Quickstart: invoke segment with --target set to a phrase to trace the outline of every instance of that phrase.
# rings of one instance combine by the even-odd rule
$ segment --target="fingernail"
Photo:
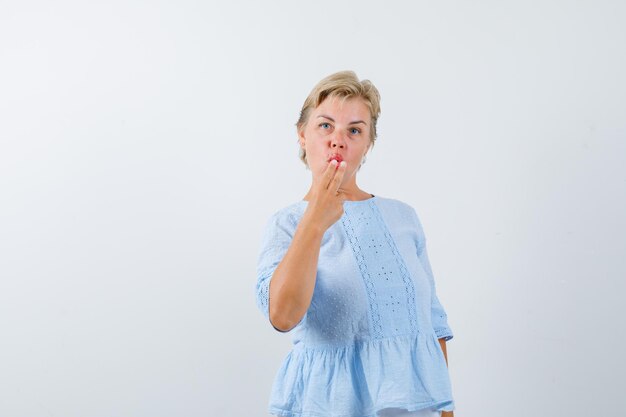
[[[331,159],[331,163],[333,166],[337,165],[337,160],[333,159],[332,161]]]
[[[343,160],[340,164],[341,167],[345,167],[346,166],[346,162],[344,161]]]

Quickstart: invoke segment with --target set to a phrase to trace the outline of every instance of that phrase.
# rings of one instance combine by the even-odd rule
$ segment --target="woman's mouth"
[[[330,157],[327,162],[329,162],[333,160],[333,159],[336,160],[338,164],[342,162],[343,161],[343,157],[339,154],[335,154]]]

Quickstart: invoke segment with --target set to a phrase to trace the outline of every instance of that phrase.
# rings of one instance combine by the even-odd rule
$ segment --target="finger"
[[[322,185],[323,183],[325,189],[329,188],[330,183],[338,168],[337,161],[333,159],[329,162],[327,167],[323,175],[322,180]]]
[[[331,189],[335,191],[337,191],[339,188],[342,182],[345,172],[347,164],[344,160],[339,166],[332,180],[332,185]]]

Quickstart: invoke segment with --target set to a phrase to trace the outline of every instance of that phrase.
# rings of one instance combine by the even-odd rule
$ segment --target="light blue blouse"
[[[452,339],[453,335],[445,311],[436,294],[434,279],[427,253],[425,235],[416,211],[410,205],[395,199],[374,196],[363,201],[345,201],[343,216],[325,232],[321,243],[316,280],[311,304],[300,322],[290,330],[293,346],[275,376],[269,403],[269,414],[294,417],[377,417],[377,412],[386,408],[396,407],[410,410],[433,409],[443,411],[455,410],[447,364],[437,338]],[[269,284],[273,273],[285,254],[308,203],[302,200],[274,212],[267,223],[261,242],[257,265],[256,299],[258,307],[269,321]]]

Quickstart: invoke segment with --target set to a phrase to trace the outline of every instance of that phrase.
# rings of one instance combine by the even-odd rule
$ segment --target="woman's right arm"
[[[281,262],[277,265],[269,284],[269,315],[270,321],[274,327],[283,332],[289,331],[299,323],[310,306],[316,281],[318,261],[322,239],[327,229],[340,219],[343,213],[343,194],[336,194],[344,175],[345,169],[345,163],[337,167],[334,163],[330,163],[319,181],[314,182],[310,201],[296,229],[291,243]]]
[[[269,286],[269,314],[272,325],[279,330],[286,332],[298,324],[308,309],[311,302],[314,288],[321,242],[325,231],[315,224],[310,217],[303,217],[297,227],[290,247],[272,275]]]

